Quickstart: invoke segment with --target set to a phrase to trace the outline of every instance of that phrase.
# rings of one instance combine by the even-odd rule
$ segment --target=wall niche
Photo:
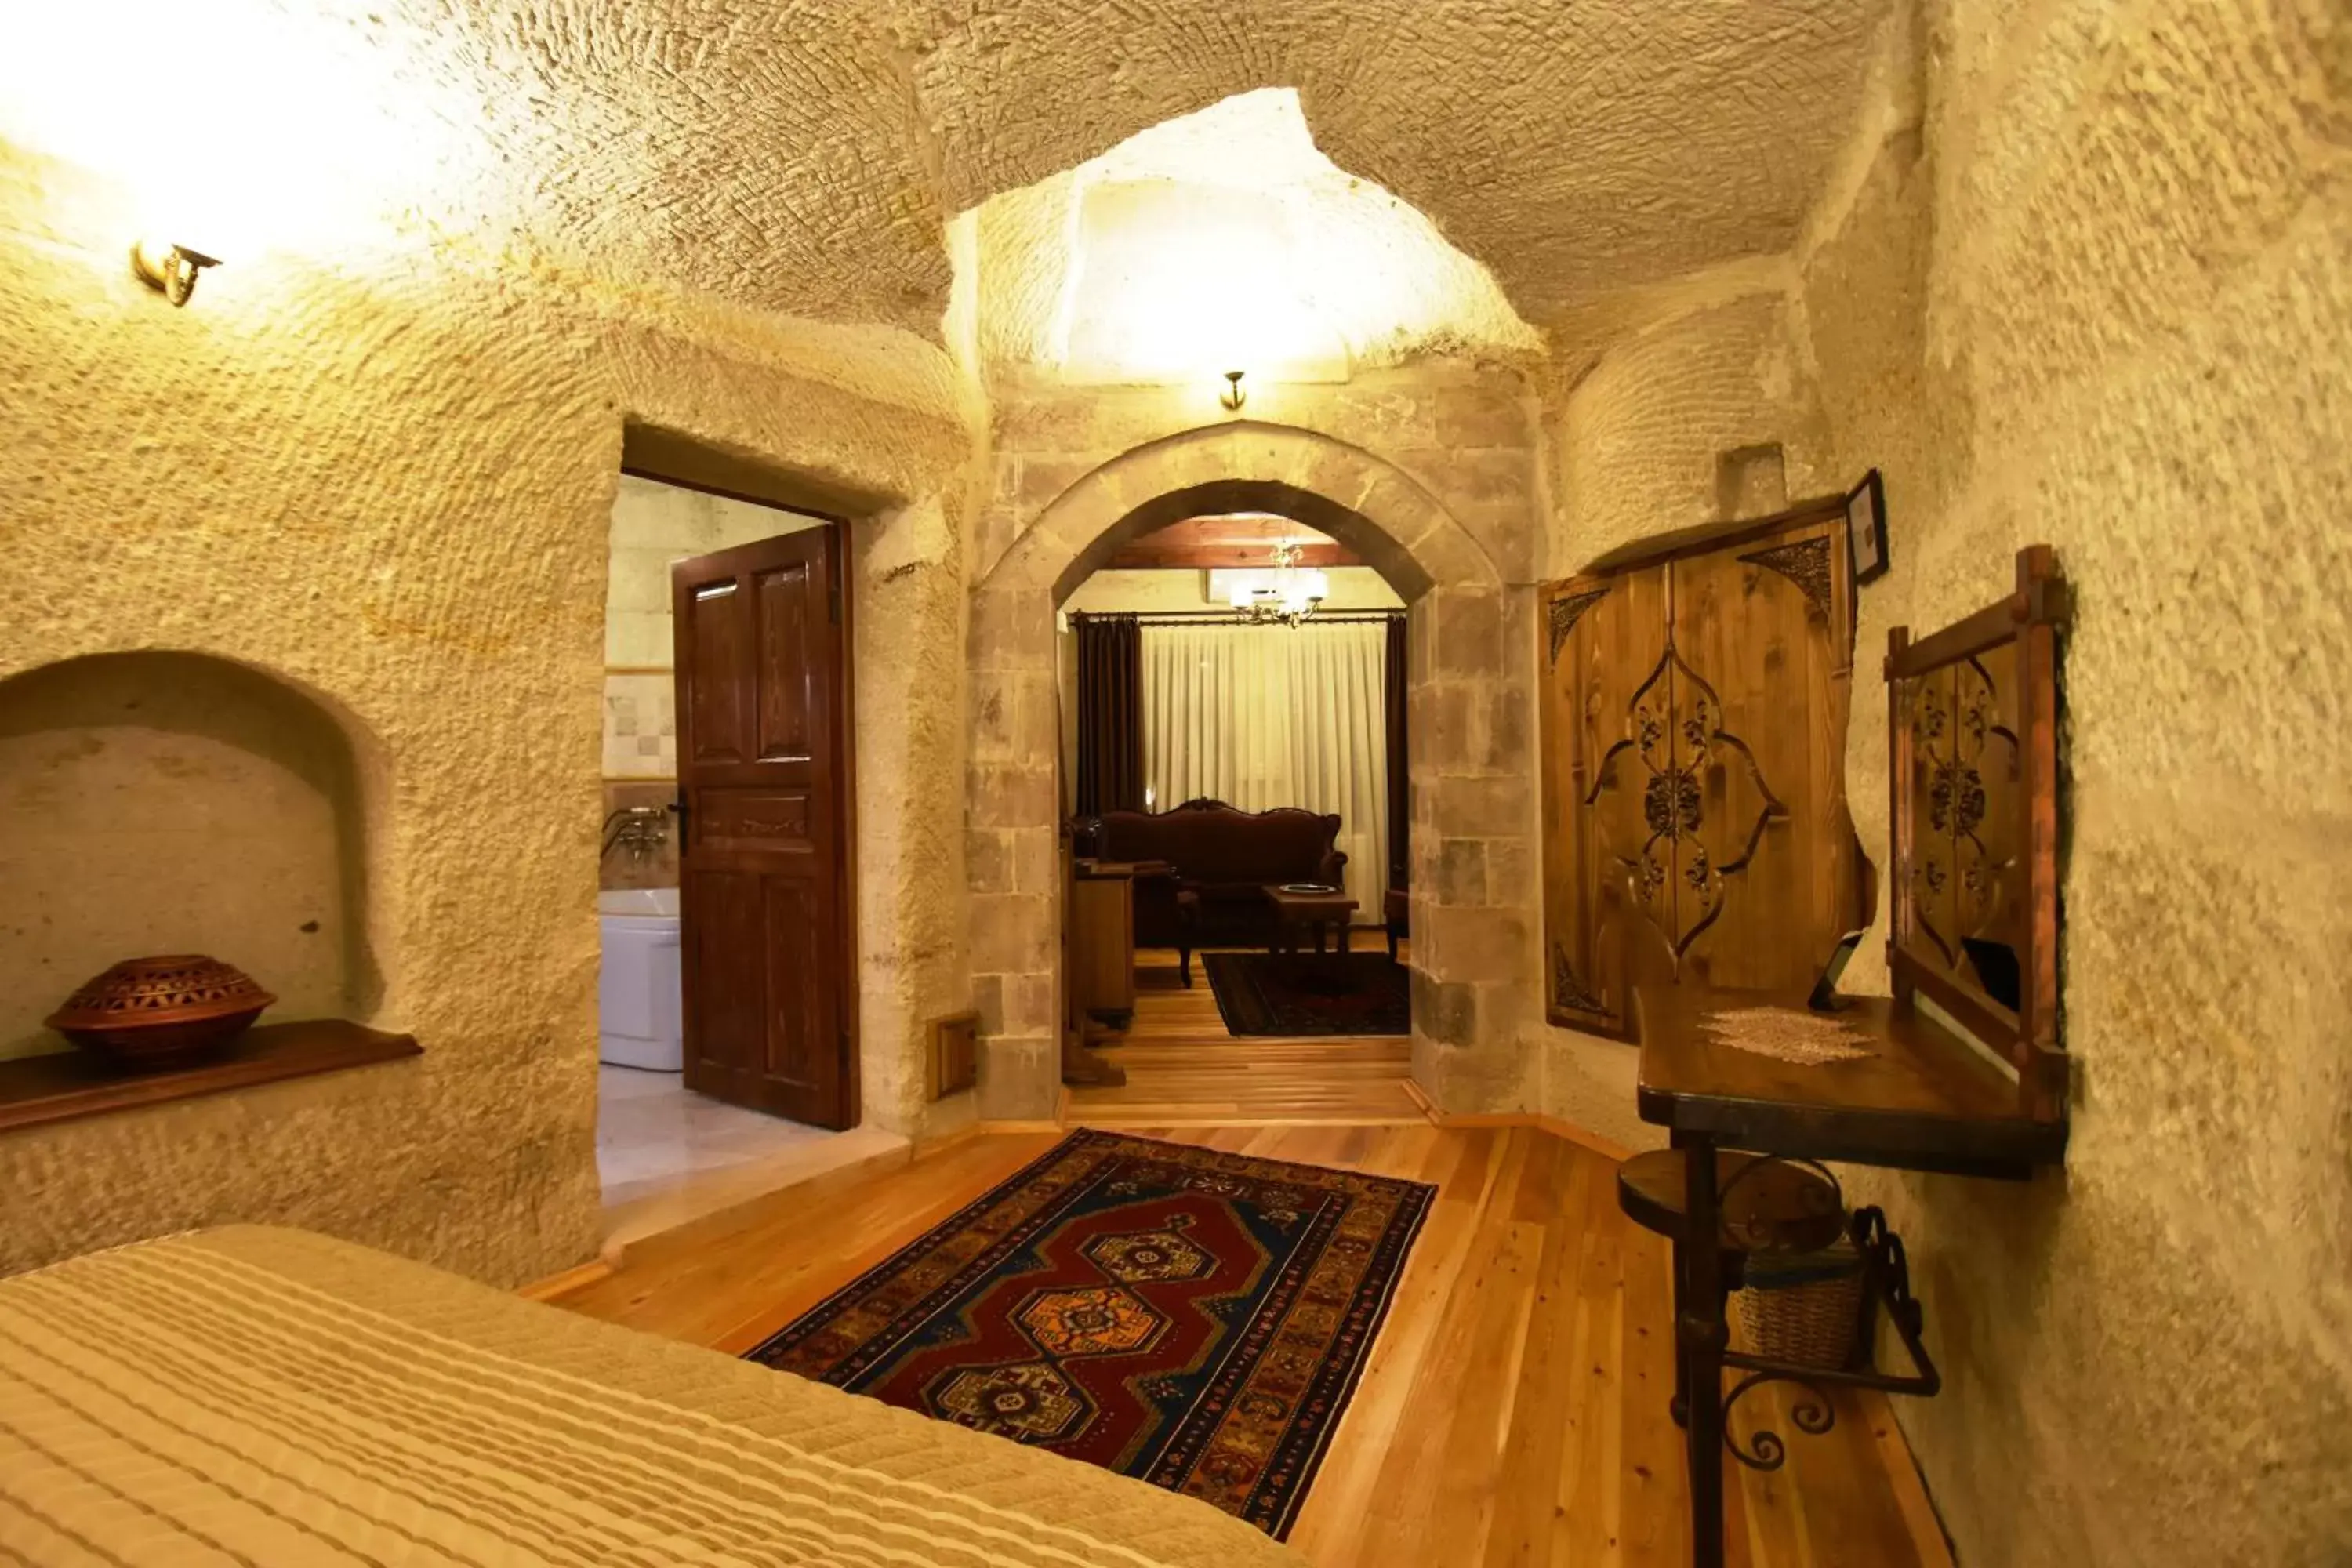
[[[0,1060],[68,1048],[40,1023],[78,984],[128,955],[205,952],[243,968],[280,999],[264,1021],[370,1016],[382,988],[367,940],[363,832],[359,775],[350,739],[332,715],[297,689],[237,663],[184,652],[95,655],[40,668],[0,682]]]

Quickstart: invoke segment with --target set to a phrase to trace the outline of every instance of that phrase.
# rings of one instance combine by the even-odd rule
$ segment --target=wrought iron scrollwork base
[[[1808,1376],[1791,1373],[1753,1372],[1740,1380],[1723,1403],[1723,1433],[1726,1448],[1743,1465],[1760,1471],[1779,1470],[1786,1461],[1786,1444],[1778,1432],[1759,1426],[1744,1448],[1729,1420],[1734,1407],[1746,1394],[1762,1384],[1782,1381],[1804,1389],[1806,1397],[1789,1408],[1790,1422],[1806,1436],[1822,1436],[1832,1430],[1836,1423],[1835,1408],[1829,1394]]]
[[[1778,1470],[1786,1461],[1786,1445],[1779,1432],[1759,1428],[1744,1448],[1728,1420],[1733,1405],[1754,1387],[1776,1381],[1801,1386],[1808,1397],[1790,1407],[1790,1423],[1809,1436],[1825,1434],[1834,1426],[1835,1413],[1830,1389],[1867,1388],[1925,1398],[1939,1392],[1942,1379],[1924,1346],[1924,1312],[1910,1290],[1906,1257],[1901,1238],[1887,1227],[1883,1211],[1872,1205],[1853,1212],[1847,1231],[1860,1259],[1864,1283],[1863,1319],[1858,1326],[1859,1344],[1868,1346],[1874,1314],[1884,1310],[1915,1370],[1906,1376],[1864,1368],[1842,1369],[1811,1366],[1731,1351],[1723,1355],[1723,1365],[1745,1373],[1722,1404],[1724,1444],[1742,1464],[1758,1470]]]

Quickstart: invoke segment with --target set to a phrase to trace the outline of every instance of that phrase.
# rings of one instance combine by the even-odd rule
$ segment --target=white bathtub
[[[610,1064],[674,1073],[683,1066],[678,903],[677,889],[605,890],[598,898],[601,936],[600,1010],[601,1059]]]

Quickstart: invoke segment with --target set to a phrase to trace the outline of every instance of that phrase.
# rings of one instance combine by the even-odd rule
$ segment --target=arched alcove
[[[205,952],[243,968],[279,998],[271,1017],[367,1016],[380,987],[367,931],[361,778],[349,736],[332,715],[299,690],[239,663],[179,651],[84,656],[0,681],[0,1058],[56,1049],[63,1043],[40,1024],[77,984],[126,956]]]
[[[1239,420],[1147,443],[1092,468],[1046,504],[982,578],[973,598],[970,637],[972,726],[969,814],[973,980],[985,1028],[982,1088],[986,1114],[1006,1118],[1050,1115],[1058,1091],[1055,970],[1058,700],[1054,641],[1055,607],[1128,541],[1190,513],[1244,510],[1278,512],[1333,536],[1375,567],[1409,604],[1414,1079],[1449,1109],[1477,1110],[1517,1100],[1538,964],[1534,942],[1534,838],[1528,654],[1533,634],[1523,593],[1508,589],[1487,552],[1428,489],[1395,466],[1346,441],[1289,426]]]

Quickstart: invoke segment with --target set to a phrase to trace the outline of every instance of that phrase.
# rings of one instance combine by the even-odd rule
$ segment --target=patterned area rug
[[[1359,1376],[1434,1188],[1421,1184],[1081,1130],[1034,1163],[750,1352],[750,1359],[936,1417],[1047,1448],[1209,1502],[1281,1538],[1286,1533]]]
[[[1228,1031],[1236,1037],[1406,1036],[1411,1033],[1410,973],[1381,952],[1282,957],[1258,952],[1213,952],[1202,955],[1202,963]]]

